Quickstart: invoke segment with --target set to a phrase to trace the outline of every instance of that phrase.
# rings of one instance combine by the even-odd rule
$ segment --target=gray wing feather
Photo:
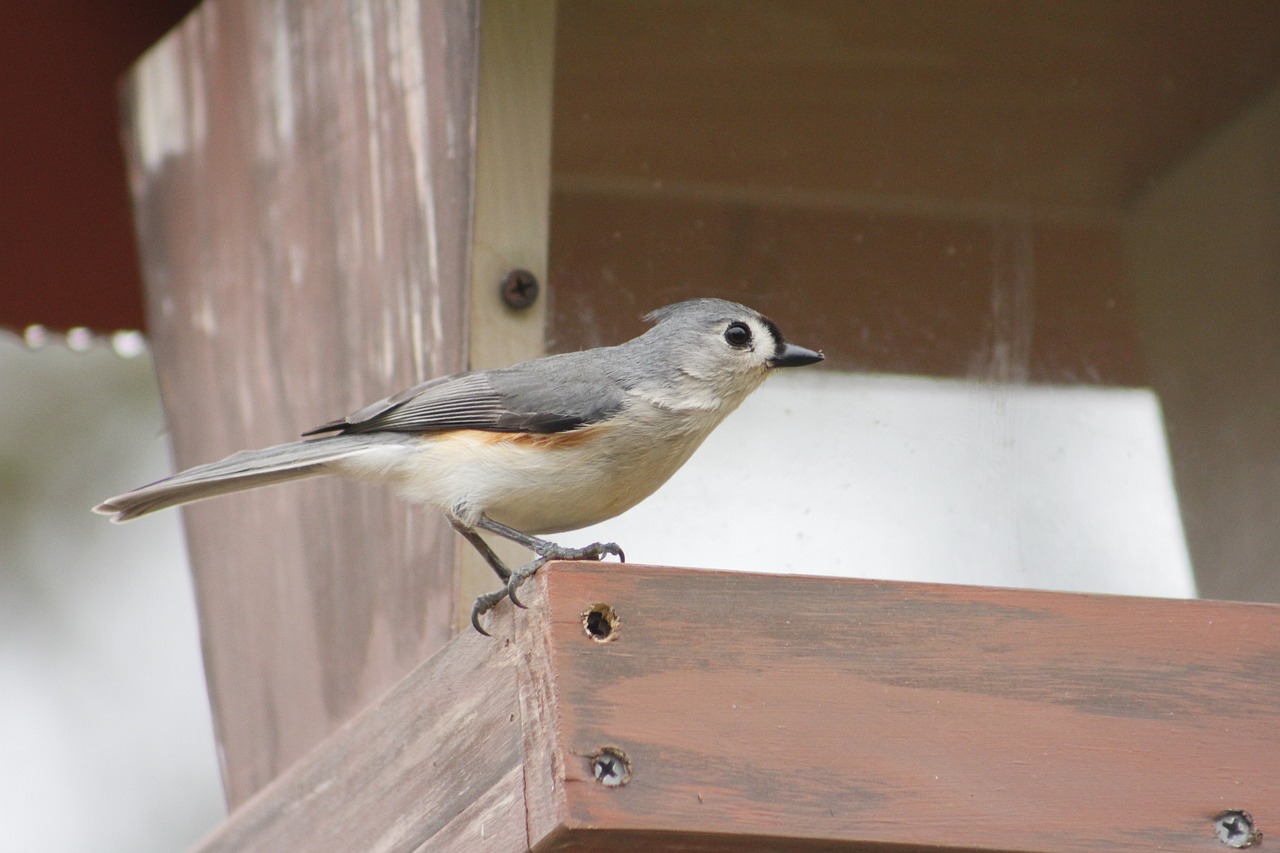
[[[444,377],[428,381],[360,409],[346,418],[328,423],[303,434],[312,435],[324,432],[337,432],[346,434],[379,431],[419,432],[466,428],[479,428],[496,420],[502,413],[502,402],[483,371]]]
[[[457,429],[542,433],[561,432],[597,422],[619,410],[626,402],[625,388],[600,365],[600,349],[591,354],[577,353],[554,356],[506,368],[466,373],[431,380],[361,409],[342,420],[330,422],[305,434],[312,435],[327,432],[350,434],[382,431],[419,433]]]

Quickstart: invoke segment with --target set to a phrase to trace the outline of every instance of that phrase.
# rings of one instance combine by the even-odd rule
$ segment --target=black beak
[[[794,344],[784,343],[781,349],[769,362],[771,367],[797,367],[824,361],[824,354]]]

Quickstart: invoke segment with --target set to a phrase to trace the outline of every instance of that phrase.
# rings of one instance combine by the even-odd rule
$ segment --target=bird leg
[[[472,528],[466,525],[460,520],[450,515],[449,520],[452,527],[470,543],[481,555],[504,583],[508,581],[512,573],[505,563],[479,534]]]
[[[507,583],[513,574],[511,570],[489,545],[473,528],[469,527],[457,518],[450,516],[449,521],[452,527],[470,543],[481,555],[495,572],[503,585],[499,590],[479,596],[474,603],[471,618],[471,622],[475,630],[485,636],[491,636],[481,625],[480,618],[508,595]]]
[[[481,515],[476,527],[508,539],[533,551],[536,557],[533,561],[512,571],[508,569],[474,530],[451,518],[455,528],[477,548],[505,583],[505,588],[479,597],[473,607],[472,624],[481,633],[488,635],[479,625],[479,617],[490,610],[505,597],[509,597],[516,606],[525,607],[516,596],[516,590],[546,563],[553,560],[602,560],[609,555],[617,556],[623,562],[626,556],[616,543],[596,543],[580,548],[566,548],[549,541],[526,534]]]

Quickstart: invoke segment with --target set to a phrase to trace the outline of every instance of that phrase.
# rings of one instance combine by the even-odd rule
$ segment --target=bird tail
[[[194,467],[169,477],[109,499],[94,508],[94,512],[110,516],[113,522],[121,523],[154,511],[224,494],[333,472],[332,464],[373,449],[383,442],[371,435],[338,435],[319,439],[299,441],[256,450],[241,451],[219,461]],[[404,441],[398,436],[391,441]]]

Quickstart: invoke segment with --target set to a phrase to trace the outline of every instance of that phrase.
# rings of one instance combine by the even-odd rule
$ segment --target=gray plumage
[[[775,324],[745,306],[723,300],[706,298],[681,302],[649,313],[644,320],[657,324],[641,336],[619,345],[551,356],[507,367],[435,378],[367,406],[342,419],[332,421],[303,433],[304,437],[327,433],[354,434],[384,431],[421,433],[460,429],[475,429],[505,432],[554,433],[600,422],[617,413],[627,403],[627,393],[645,383],[678,382],[682,367],[674,357],[679,350],[669,345],[692,327],[714,326],[745,314],[759,318],[777,337],[770,345],[780,351],[784,342]]]
[[[581,352],[550,357],[505,368],[460,374],[431,380],[363,408],[344,419],[330,422],[303,434],[316,435],[324,433],[353,434],[387,431],[420,433],[460,429],[476,429],[501,432],[554,433],[596,423],[615,413],[625,402],[625,387],[599,367],[599,360]]]

